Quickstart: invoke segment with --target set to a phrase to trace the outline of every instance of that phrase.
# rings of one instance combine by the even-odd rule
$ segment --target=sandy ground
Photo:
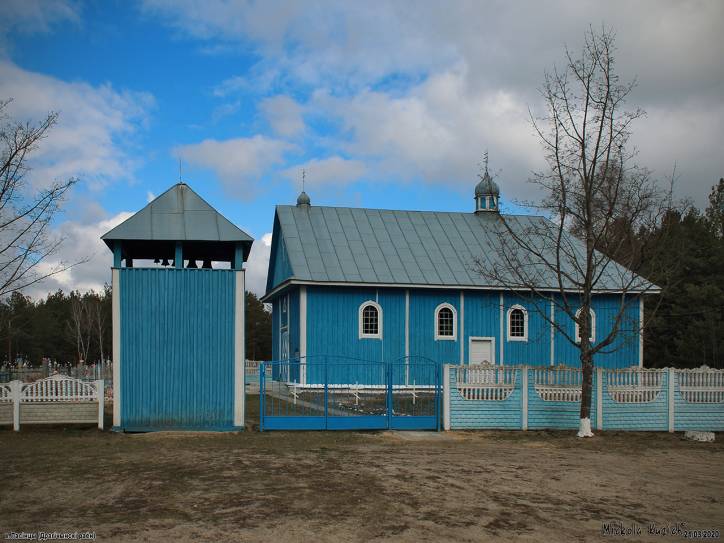
[[[569,432],[357,433],[294,433],[184,434],[170,433],[123,435],[89,429],[25,428],[19,434],[0,429],[0,538],[10,531],[95,531],[98,541],[517,541],[683,540],[682,536],[652,537],[645,535],[651,522],[661,527],[684,521],[687,528],[724,529],[724,435],[714,444],[686,442],[678,434],[608,433],[581,442]],[[626,538],[601,535],[603,521],[621,521],[625,527],[640,526],[643,534]]]

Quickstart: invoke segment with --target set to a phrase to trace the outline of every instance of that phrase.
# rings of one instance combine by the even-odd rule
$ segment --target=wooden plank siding
[[[122,386],[120,430],[175,429],[232,429],[234,425],[234,374],[235,274],[235,270],[161,269],[124,268],[118,270],[120,277],[120,338],[122,358],[120,362]]]
[[[396,362],[406,355],[406,328],[409,328],[409,356],[428,358],[440,364],[468,363],[470,337],[495,338],[495,363],[507,365],[551,366],[551,351],[555,365],[580,366],[578,349],[556,330],[552,333],[550,322],[540,314],[530,300],[510,292],[503,293],[501,312],[500,293],[495,291],[440,289],[414,289],[311,285],[307,288],[306,353],[310,366],[319,357],[348,357],[371,361]],[[639,303],[634,300],[627,309],[620,336],[610,353],[598,353],[595,358],[595,366],[613,369],[637,366],[639,362]],[[299,357],[300,337],[299,286],[291,286],[273,299],[273,359],[280,359],[280,296],[289,296],[290,357]],[[595,297],[593,306],[596,314],[596,340],[602,338],[610,331],[620,299],[618,295],[600,295]],[[375,301],[382,309],[382,338],[359,338],[359,307],[366,301]],[[435,339],[435,309],[445,302],[456,310],[457,327],[454,339]],[[524,306],[528,314],[527,341],[508,341],[507,312],[512,305]],[[574,337],[574,322],[558,309],[554,318]],[[405,290],[409,290],[409,310],[406,310]],[[550,305],[543,301],[539,306],[549,312]]]

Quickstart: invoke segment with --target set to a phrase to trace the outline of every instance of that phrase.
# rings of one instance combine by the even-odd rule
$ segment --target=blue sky
[[[719,57],[724,45],[719,25],[724,18],[724,4],[717,2],[608,2],[507,3],[503,2],[349,2],[140,0],[135,2],[48,0],[8,0],[0,17],[0,97],[14,97],[10,112],[21,119],[38,119],[49,110],[60,111],[60,123],[33,159],[33,183],[74,174],[80,181],[57,228],[68,240],[61,257],[68,260],[90,255],[89,262],[49,281],[39,289],[98,288],[107,279],[110,256],[96,238],[177,181],[180,158],[184,180],[234,222],[258,239],[249,264],[250,286],[259,292],[263,285],[274,204],[293,203],[299,191],[302,167],[307,170],[307,189],[313,204],[437,210],[470,210],[478,165],[486,148],[508,210],[520,210],[511,202],[539,197],[527,182],[531,172],[543,167],[543,158],[528,121],[528,110],[541,111],[538,92],[545,70],[562,60],[565,45],[578,49],[588,25],[610,24],[618,34],[620,74],[640,81],[631,101],[649,113],[633,130],[640,163],[664,178],[676,164],[680,179],[676,192],[702,206],[709,189],[724,172],[721,144],[724,139],[724,71]]]

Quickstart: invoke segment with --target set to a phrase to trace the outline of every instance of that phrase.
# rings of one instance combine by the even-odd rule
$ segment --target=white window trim
[[[591,307],[590,311],[591,319],[590,318],[591,326],[591,331],[589,342],[593,344],[596,340],[596,316],[595,312]],[[577,321],[575,321],[575,337],[576,343],[580,343],[580,334],[579,325]],[[582,308],[579,308],[576,312],[576,320],[579,316]]]
[[[506,317],[507,329],[507,341],[515,341],[528,342],[528,324],[529,322],[527,309],[521,305],[516,304],[511,306],[507,311]],[[517,309],[522,311],[524,316],[524,336],[512,336],[511,331],[510,320],[512,312]]]
[[[382,339],[383,323],[383,312],[381,306],[373,300],[364,301],[359,307],[358,314],[358,333],[359,339]],[[378,312],[378,334],[367,334],[363,333],[363,312],[366,306],[372,306],[376,308]]]
[[[451,341],[457,341],[457,312],[454,306],[448,303],[442,303],[436,307],[434,314],[434,340]],[[441,336],[439,333],[439,323],[438,318],[440,310],[444,308],[448,308],[452,311],[453,321],[453,332],[452,336]]]

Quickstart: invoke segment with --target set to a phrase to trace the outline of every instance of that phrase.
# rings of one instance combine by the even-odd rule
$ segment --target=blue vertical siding
[[[410,289],[409,356],[429,358],[439,364],[460,362],[460,350],[463,349],[463,363],[469,362],[469,343],[471,337],[495,337],[495,361],[500,364],[501,341],[504,349],[503,362],[507,365],[550,366],[551,327],[547,319],[550,309],[547,302],[537,303],[509,291],[504,295],[502,336],[501,331],[500,292],[465,290],[464,312],[460,311],[460,290]],[[311,365],[315,356],[349,357],[379,362],[399,360],[405,353],[405,288],[347,287],[320,286],[307,286],[307,355]],[[595,365],[605,368],[623,368],[638,364],[638,303],[634,299],[627,309],[621,336],[608,350],[613,352],[596,354]],[[367,300],[375,300],[383,307],[383,339],[358,339],[358,312],[360,304]],[[593,306],[596,313],[596,339],[602,339],[610,330],[621,299],[615,295],[595,296]],[[458,322],[456,340],[435,340],[435,309],[442,303],[448,303],[456,309]],[[525,307],[528,313],[528,341],[507,341],[507,309],[516,304]],[[289,289],[290,356],[294,357],[299,351],[299,287]],[[561,333],[555,332],[554,363],[580,367],[579,352]],[[280,306],[278,296],[273,302],[273,359],[280,358],[279,346]],[[574,322],[558,309],[556,319],[574,336]]]
[[[336,363],[338,374],[329,380],[340,383],[363,383],[370,379],[366,369],[362,368],[356,369],[354,365],[348,362],[341,366],[344,357],[370,361],[393,361],[404,355],[404,289],[349,288],[335,287],[307,287],[307,352],[308,356],[307,383],[322,383],[324,356],[329,362]],[[382,307],[383,317],[383,331],[381,339],[359,339],[359,305],[368,300],[376,301]]]
[[[290,358],[295,360],[290,364],[289,371],[289,380],[293,382],[300,382],[300,370],[298,361],[300,353],[300,297],[299,288],[293,288],[289,293],[289,311],[288,315],[289,333],[289,348]]]
[[[272,307],[272,360],[279,360],[280,358],[280,303],[279,298],[275,298],[271,303]]]
[[[505,293],[504,298],[504,308],[503,312],[504,326],[503,330],[504,350],[504,365],[517,365],[526,364],[532,366],[550,366],[550,345],[551,341],[550,324],[541,313],[545,311],[549,316],[550,303],[544,300],[538,300],[532,301],[528,298],[512,293]],[[526,309],[528,317],[527,341],[508,341],[508,310],[515,305],[519,305]]]
[[[500,328],[499,293],[490,291],[464,291],[464,316],[465,320],[464,329],[464,362],[469,363],[469,337],[495,337],[495,361],[499,363]]]
[[[121,425],[124,430],[176,428],[224,429],[233,428],[234,386],[234,311],[235,273],[231,270],[204,270],[124,268],[120,270],[121,356]]]
[[[454,364],[459,362],[460,302],[459,290],[438,290],[420,289],[418,290],[410,290],[410,321],[409,325],[410,345],[410,355],[428,358],[441,364],[450,363]],[[455,340],[435,340],[435,310],[441,303],[448,303],[454,307],[458,317],[458,334]],[[403,332],[404,330],[404,306],[403,308]]]
[[[405,356],[405,291],[400,289],[379,289],[379,303],[383,309],[385,316],[383,324],[384,328],[382,347],[383,351],[383,356],[382,361],[394,362]],[[358,317],[355,312],[355,319]]]
[[[639,365],[639,338],[638,334],[639,320],[639,308],[638,299],[632,297],[626,309],[617,340],[603,352],[596,353],[594,362],[597,367],[615,369]],[[615,317],[619,310],[622,298],[618,295],[598,295],[593,298],[593,308],[596,315],[596,341],[603,339],[611,331]],[[580,352],[578,348],[567,340],[560,332],[556,331],[555,348],[555,364],[562,364],[575,367],[580,367]],[[572,319],[562,311],[556,310],[556,322],[562,324],[571,338],[575,337],[575,325]]]
[[[272,257],[274,263],[272,269],[272,276],[271,287],[273,288],[292,276],[292,271],[285,243],[283,237],[274,235],[274,239],[279,241],[275,244],[274,251]]]
[[[289,291],[289,313],[288,317],[289,321],[290,347],[290,357],[295,358],[299,357],[300,347],[300,295],[299,288],[294,288]]]

